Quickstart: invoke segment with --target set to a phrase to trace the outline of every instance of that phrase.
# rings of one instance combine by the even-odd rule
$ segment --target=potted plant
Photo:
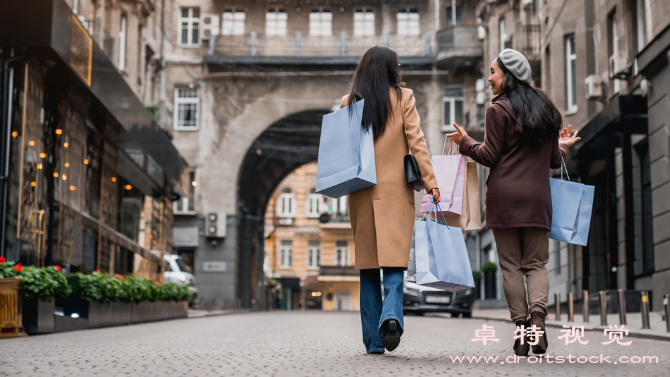
[[[481,280],[482,276],[480,271],[476,270],[472,271],[475,284],[475,299],[480,299],[481,297]]]
[[[21,278],[20,287],[22,296],[23,312],[23,324],[28,334],[50,333],[55,330],[54,314],[55,308],[55,298],[60,297],[67,297],[72,291],[65,277],[60,271],[60,266],[52,266],[39,268],[34,266],[26,266],[21,269],[20,274]]]
[[[26,335],[22,323],[22,310],[19,289],[19,284],[20,280],[18,276],[22,268],[20,264],[16,264],[13,262],[5,262],[5,257],[0,257],[0,298],[1,296],[4,304],[0,308],[0,317],[2,320],[0,323],[0,338],[14,337]]]
[[[482,265],[482,270],[484,273],[485,297],[485,299],[496,299],[496,283],[495,274],[497,270],[497,267],[495,263],[488,261]]]

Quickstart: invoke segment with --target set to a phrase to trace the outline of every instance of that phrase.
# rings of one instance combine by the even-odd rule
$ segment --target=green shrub
[[[171,283],[162,284],[154,279],[149,279],[138,277],[131,275],[124,276],[120,275],[111,275],[95,272],[91,274],[75,273],[68,276],[68,280],[73,288],[75,296],[87,301],[98,301],[102,302],[123,301],[129,302],[156,301],[177,301],[190,300],[192,295],[187,286]]]
[[[65,276],[59,270],[59,268],[52,266],[39,268],[32,266],[23,267],[19,275],[21,278],[19,285],[23,296],[27,298],[39,298],[43,300],[50,298],[61,297],[65,297],[69,296],[72,290]]]
[[[472,271],[474,281],[480,281],[482,277],[480,271]]]
[[[486,273],[487,272],[495,272],[497,269],[497,267],[495,263],[488,261],[482,265],[482,271]]]

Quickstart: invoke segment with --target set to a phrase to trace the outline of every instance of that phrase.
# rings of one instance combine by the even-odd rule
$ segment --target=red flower
[[[21,272],[22,270],[22,268],[21,263],[18,263],[14,268],[17,272]]]
[[[4,257],[0,257],[0,263],[4,262],[5,260],[5,258]]]
[[[61,267],[58,265],[55,266],[55,267],[59,273],[61,271]]]
[[[95,273],[100,273],[100,270],[95,270]]]
[[[157,281],[156,280],[156,279],[152,277],[150,280],[153,282]]]

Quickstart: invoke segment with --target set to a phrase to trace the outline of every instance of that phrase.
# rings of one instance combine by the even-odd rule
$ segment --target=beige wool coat
[[[348,202],[355,247],[355,269],[377,269],[383,267],[398,267],[407,269],[415,216],[415,202],[413,190],[407,186],[404,171],[404,157],[408,152],[407,139],[412,152],[416,159],[427,191],[438,187],[425,140],[420,125],[420,118],[416,108],[416,101],[411,89],[402,89],[402,108],[394,89],[390,89],[391,97],[394,104],[392,115],[387,122],[384,133],[374,141],[377,184],[368,188],[348,195]],[[342,98],[340,108],[347,106],[348,95]],[[407,140],[403,126],[403,115],[404,111]]]

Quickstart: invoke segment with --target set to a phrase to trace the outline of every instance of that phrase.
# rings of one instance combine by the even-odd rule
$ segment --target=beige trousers
[[[539,311],[547,314],[549,287],[548,273],[545,267],[549,260],[549,246],[548,231],[542,228],[532,227],[524,227],[520,228],[496,228],[492,230],[496,242],[500,268],[501,267],[503,288],[512,321],[525,320],[531,312]],[[524,286],[524,274],[527,278]],[[528,296],[528,304],[525,297]]]

